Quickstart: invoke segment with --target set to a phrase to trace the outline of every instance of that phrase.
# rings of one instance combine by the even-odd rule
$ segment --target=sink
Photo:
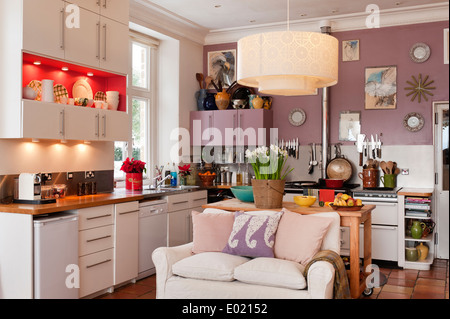
[[[150,187],[149,190],[157,192],[168,192],[172,191],[189,190],[189,191],[191,190],[199,188],[199,186],[163,186],[165,187],[155,188]]]

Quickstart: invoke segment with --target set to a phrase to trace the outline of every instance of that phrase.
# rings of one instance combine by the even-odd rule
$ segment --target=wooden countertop
[[[33,215],[34,216],[46,214],[66,211],[85,208],[134,201],[143,200],[145,197],[143,192],[134,192],[122,190],[117,190],[113,193],[92,195],[90,196],[72,196],[62,199],[58,199],[56,203],[52,204],[39,205],[19,204],[0,205],[0,213],[9,213]]]
[[[430,188],[402,188],[398,193],[398,195],[409,196],[421,196],[428,197],[433,195],[434,189]]]
[[[366,205],[359,211],[336,211],[329,207],[320,207],[317,203],[314,205],[308,208],[301,207],[293,202],[284,202],[282,207],[294,212],[306,215],[307,214],[312,214],[328,212],[336,212],[342,217],[360,217],[373,210],[377,206],[371,205]],[[262,209],[257,209],[254,203],[246,203],[241,201],[237,199],[232,199],[210,204],[204,205],[203,208],[212,208],[230,211],[261,211]],[[271,209],[274,210],[280,210],[278,209]]]

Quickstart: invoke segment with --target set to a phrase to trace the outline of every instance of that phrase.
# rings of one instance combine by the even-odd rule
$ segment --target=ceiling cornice
[[[249,27],[233,28],[213,30],[209,30],[146,0],[131,0],[130,11],[130,16],[133,22],[142,21],[147,27],[168,35],[167,32],[190,40],[203,45],[237,42],[240,38],[257,33],[285,30],[287,22],[260,25],[256,25]],[[425,23],[449,20],[449,2],[441,2],[443,3],[414,6],[405,8],[399,8],[387,10],[381,10],[380,15],[380,27],[388,27],[413,24]],[[332,31],[337,32],[367,29],[366,20],[369,14],[365,12],[361,13],[323,17],[290,21],[290,29],[302,31],[320,31],[320,20],[331,20]]]
[[[415,6],[404,8],[399,8],[380,11],[380,27],[388,27],[413,24],[425,23],[449,20],[449,2],[443,2],[443,3]],[[290,29],[300,31],[320,31],[320,21],[325,20],[331,20],[332,32],[338,32],[367,29],[366,20],[369,14],[365,12],[342,15],[337,15],[326,17],[306,19],[290,21]],[[285,30],[286,28],[286,22],[273,24],[259,25],[250,27],[223,29],[210,31],[206,37],[205,41],[205,45],[236,42],[240,39],[251,34]]]

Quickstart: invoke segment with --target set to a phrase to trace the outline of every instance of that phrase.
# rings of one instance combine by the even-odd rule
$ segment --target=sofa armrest
[[[169,278],[173,276],[172,270],[172,266],[177,262],[192,255],[192,251],[193,243],[189,243],[181,246],[171,247],[161,247],[156,249],[152,254],[152,259],[155,265],[156,271],[157,288],[157,292],[156,296],[158,299],[162,298],[165,294],[165,289],[166,283]]]
[[[307,277],[308,290],[310,295],[312,299],[333,299],[335,270],[332,264],[328,262],[324,261],[318,261],[311,265],[309,269]]]

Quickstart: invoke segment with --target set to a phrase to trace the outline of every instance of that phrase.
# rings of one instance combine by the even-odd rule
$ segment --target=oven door
[[[398,206],[398,202],[384,202],[366,201],[362,200],[364,205],[375,205],[376,207],[372,212],[372,224],[377,225],[387,225],[398,226],[398,212],[397,210]]]

